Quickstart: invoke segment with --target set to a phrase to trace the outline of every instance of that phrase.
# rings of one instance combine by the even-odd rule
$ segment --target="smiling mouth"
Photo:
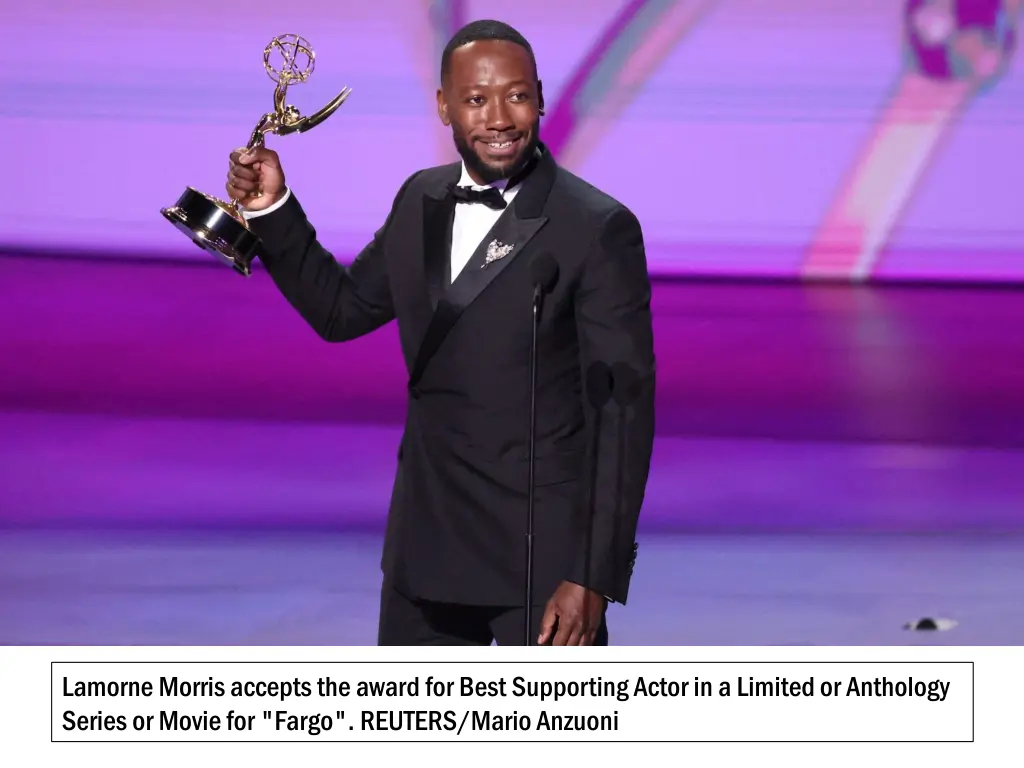
[[[493,156],[505,156],[514,152],[521,141],[521,137],[512,140],[492,141],[481,141],[488,153]]]

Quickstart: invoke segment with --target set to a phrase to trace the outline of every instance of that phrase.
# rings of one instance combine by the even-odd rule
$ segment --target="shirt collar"
[[[460,186],[469,186],[476,190],[483,190],[489,187],[497,189],[504,192],[509,179],[500,179],[488,185],[480,185],[475,182],[470,175],[465,162],[462,162],[462,174],[458,184]]]

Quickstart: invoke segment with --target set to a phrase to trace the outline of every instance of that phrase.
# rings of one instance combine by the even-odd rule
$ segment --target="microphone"
[[[534,289],[534,305],[538,308],[544,294],[549,293],[557,282],[559,270],[556,260],[549,254],[545,252],[540,254],[533,259],[530,265],[530,276]]]
[[[538,329],[544,295],[552,290],[558,279],[558,264],[549,253],[542,252],[533,259],[530,265],[530,276],[533,287],[532,332],[530,358],[530,393],[528,485],[528,496],[526,530],[526,561],[525,584],[524,641],[527,646],[535,643],[535,636],[532,630],[534,550],[535,475],[536,451],[536,397],[537,383]]]
[[[611,367],[612,387],[612,395],[619,406],[624,407],[631,405],[642,393],[644,384],[639,373],[627,363],[620,362],[615,364]]]

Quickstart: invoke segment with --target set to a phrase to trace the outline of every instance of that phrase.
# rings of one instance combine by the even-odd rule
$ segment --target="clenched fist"
[[[226,188],[228,196],[250,211],[264,210],[280,200],[286,192],[285,179],[278,155],[275,151],[265,148],[249,150],[242,148],[234,151],[230,154]]]

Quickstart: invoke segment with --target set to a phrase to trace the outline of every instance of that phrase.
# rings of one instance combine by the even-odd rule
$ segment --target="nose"
[[[501,99],[497,99],[490,102],[485,115],[487,129],[494,132],[499,132],[508,130],[514,127],[509,108],[505,100]]]

